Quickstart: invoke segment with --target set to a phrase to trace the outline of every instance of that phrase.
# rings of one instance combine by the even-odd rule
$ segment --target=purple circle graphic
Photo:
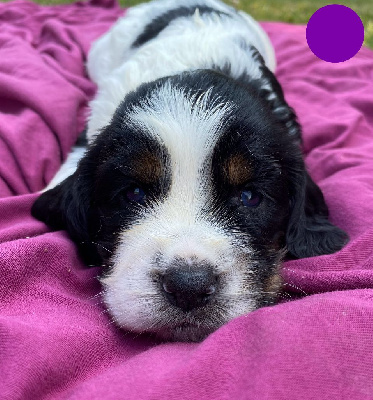
[[[306,36],[308,44],[312,52],[319,58],[328,62],[337,63],[345,61],[353,57],[360,49],[364,40],[364,26],[358,14],[350,8],[342,5],[332,4],[323,7],[317,10],[311,17],[307,25]]]

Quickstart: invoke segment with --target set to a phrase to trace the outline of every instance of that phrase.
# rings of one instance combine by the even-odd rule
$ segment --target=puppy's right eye
[[[132,187],[128,189],[127,189],[125,193],[127,200],[131,202],[137,203],[143,205],[145,202],[147,197],[145,191],[140,187]]]
[[[242,191],[240,196],[241,202],[243,206],[251,208],[255,208],[259,206],[262,200],[262,195],[256,191],[254,190],[246,190]]]

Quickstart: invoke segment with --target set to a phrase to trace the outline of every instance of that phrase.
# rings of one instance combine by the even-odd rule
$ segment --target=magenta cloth
[[[52,7],[39,6],[25,1],[0,4],[0,396],[3,400],[31,399],[147,400],[154,399],[198,399],[349,400],[373,399],[373,52],[363,47],[352,60],[337,65],[318,60],[306,45],[305,27],[274,23],[263,24],[274,42],[278,59],[277,75],[284,88],[287,100],[295,109],[303,126],[306,161],[311,174],[323,189],[334,222],[349,233],[351,242],[337,254],[287,262],[283,269],[289,301],[232,320],[201,343],[165,343],[119,330],[112,324],[99,299],[98,268],[86,268],[80,260],[75,247],[65,232],[53,232],[30,216],[30,207],[36,194],[53,175],[84,125],[88,102],[96,88],[87,78],[84,68],[85,57],[92,41],[106,30],[123,11],[112,1],[95,1]]]

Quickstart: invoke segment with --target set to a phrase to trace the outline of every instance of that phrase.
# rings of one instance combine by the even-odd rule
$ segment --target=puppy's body
[[[109,123],[114,111],[126,95],[140,86],[143,82],[151,82],[163,77],[176,75],[186,71],[194,71],[200,69],[217,69],[228,67],[230,75],[235,78],[247,75],[254,79],[261,78],[260,63],[253,57],[257,48],[271,70],[275,69],[275,58],[273,49],[268,38],[257,23],[246,14],[239,14],[233,9],[220,2],[212,0],[182,0],[161,0],[131,8],[125,17],[116,24],[108,34],[96,42],[91,49],[87,65],[90,76],[98,85],[99,89],[97,97],[91,104],[92,111],[88,126],[88,138],[93,137],[98,130]]]
[[[299,147],[300,129],[292,109],[286,104],[280,87],[271,71],[275,68],[274,53],[267,37],[258,24],[249,17],[217,1],[167,0],[148,3],[134,8],[91,48],[88,63],[89,74],[98,86],[97,97],[92,101],[87,133],[90,145],[73,175],[65,169],[75,164],[72,156],[33,207],[33,214],[57,229],[67,229],[88,261],[110,265],[103,278],[104,301],[119,326],[139,332],[153,332],[166,339],[179,340],[200,340],[227,321],[274,301],[281,286],[278,271],[285,252],[296,258],[328,253],[338,250],[346,240],[345,234],[327,221],[327,209],[320,191],[306,172]]]

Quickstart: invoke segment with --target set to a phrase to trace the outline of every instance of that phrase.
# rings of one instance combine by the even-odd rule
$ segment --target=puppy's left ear
[[[299,153],[299,159],[293,161],[298,165],[291,174],[290,180],[291,212],[286,237],[287,248],[290,256],[297,258],[301,258],[333,253],[341,249],[349,241],[346,233],[328,221],[328,209],[321,190],[313,181],[307,172]],[[284,127],[290,139],[300,152],[301,141],[301,129],[294,111],[286,102],[281,86],[272,72],[265,66],[264,61],[260,54],[254,48],[254,53],[261,66],[262,77],[253,83],[269,104],[273,114]]]
[[[345,232],[328,221],[328,209],[322,193],[320,189],[313,181],[307,172],[305,171],[295,179],[290,190],[291,198],[291,213],[286,236],[287,248],[291,256],[295,258],[302,258],[334,253],[342,248],[348,241],[348,237]]]

